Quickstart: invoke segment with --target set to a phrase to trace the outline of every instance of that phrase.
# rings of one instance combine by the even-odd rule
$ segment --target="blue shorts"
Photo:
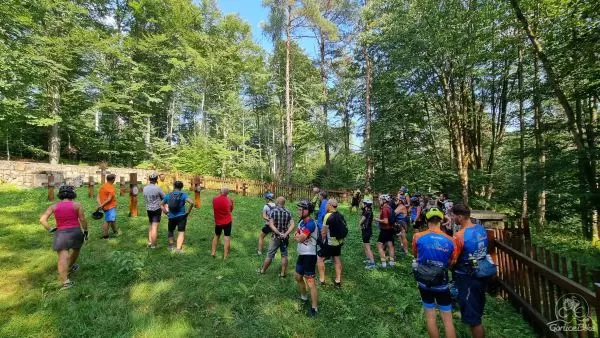
[[[419,287],[419,290],[421,297],[424,309],[434,309],[437,307],[443,312],[450,312],[452,309],[452,305],[451,295],[449,289],[441,290],[434,290],[426,289]]]
[[[458,293],[458,301],[460,308],[462,322],[471,326],[477,326],[481,324],[486,299],[485,297],[485,293],[487,285],[487,280],[474,278],[463,274],[455,273],[453,276]]]
[[[116,219],[116,208],[112,208],[108,210],[105,210],[104,213],[104,220],[107,222],[114,222]]]

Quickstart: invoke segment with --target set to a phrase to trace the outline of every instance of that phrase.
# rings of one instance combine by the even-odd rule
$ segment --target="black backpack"
[[[185,203],[185,201],[183,198],[183,193],[179,191],[175,191],[170,194],[170,197],[168,203],[169,211],[174,214],[180,212]]]
[[[390,209],[390,211],[388,219],[388,223],[391,229],[393,227],[397,220],[397,216],[395,212],[395,210],[397,206],[393,201],[390,201],[388,205]]]
[[[329,224],[329,231],[331,236],[339,240],[347,237],[348,233],[348,228],[345,219],[343,215],[337,212],[331,214],[329,217],[335,216],[333,224]],[[329,218],[328,221],[329,223]]]

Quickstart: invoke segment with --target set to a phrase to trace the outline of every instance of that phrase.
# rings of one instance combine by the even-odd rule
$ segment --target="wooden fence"
[[[548,337],[600,337],[598,326],[600,322],[600,271],[589,268],[563,256],[531,244],[528,229],[519,223],[509,223],[508,228],[503,230],[487,230],[490,241],[490,251],[499,267],[496,281],[500,286],[501,294],[519,308],[541,336]]]
[[[280,184],[276,182],[268,182],[256,180],[244,179],[222,178],[175,173],[168,175],[167,180],[171,181],[180,180],[185,183],[189,182],[191,188],[198,184],[201,190],[206,190],[217,191],[224,187],[228,187],[231,192],[245,196],[258,196],[262,197],[266,192],[271,192],[278,196],[284,196],[287,200],[296,201],[304,199],[311,200],[314,194],[311,186],[301,186]],[[340,190],[324,189],[327,193],[329,198],[335,198],[339,201],[349,203],[351,198],[352,190],[348,189]]]

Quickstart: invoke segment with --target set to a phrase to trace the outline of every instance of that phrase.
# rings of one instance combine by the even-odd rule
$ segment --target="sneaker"
[[[340,288],[342,287],[342,283],[341,282],[337,282],[337,280],[334,285],[335,285],[335,287],[339,289]]]
[[[376,269],[377,267],[378,266],[374,263],[368,263],[365,267],[365,269]]]
[[[175,253],[179,254],[183,254],[184,253],[183,249],[177,249],[176,248]]]
[[[168,251],[173,252],[175,249],[175,247],[173,246],[169,246],[168,249]]]
[[[311,308],[309,312],[309,316],[311,317],[315,317],[318,313],[318,310],[314,308]]]
[[[79,269],[79,265],[77,264],[73,264],[69,270],[69,274],[77,272]]]
[[[319,285],[320,283],[320,286],[326,286],[327,285],[326,281],[320,281]]]
[[[262,256],[262,251],[256,250],[256,252],[258,256]]]
[[[158,247],[155,245],[150,245],[149,248],[151,249],[155,249]]]
[[[391,261],[388,263],[390,268],[393,268],[395,265],[395,261]]]
[[[381,268],[387,268],[387,263],[386,262],[382,262],[381,264]]]
[[[65,290],[71,288],[74,284],[74,282],[68,279],[63,283],[63,284],[61,288],[61,290]]]
[[[265,274],[264,270],[263,272],[261,268],[260,268],[255,271],[259,274]]]
[[[300,299],[302,302],[307,302],[308,300],[308,296],[306,295],[302,296],[301,294]]]

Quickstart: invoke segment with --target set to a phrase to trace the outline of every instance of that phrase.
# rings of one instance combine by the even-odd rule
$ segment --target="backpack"
[[[395,212],[396,207],[395,203],[391,202],[390,201],[388,206],[390,209],[390,214],[388,218],[388,225],[391,227],[389,228],[393,228],[395,223],[397,222],[397,216]]]
[[[185,204],[185,200],[183,198],[183,193],[179,191],[175,191],[170,194],[170,195],[168,203],[169,211],[174,214],[179,213],[184,205]]]
[[[334,224],[329,225],[329,230],[331,237],[333,237],[339,240],[342,239],[346,238],[348,234],[348,228],[345,219],[342,215],[337,212],[336,212],[331,215],[336,214],[337,214],[337,217],[335,217],[335,222],[333,222]]]

